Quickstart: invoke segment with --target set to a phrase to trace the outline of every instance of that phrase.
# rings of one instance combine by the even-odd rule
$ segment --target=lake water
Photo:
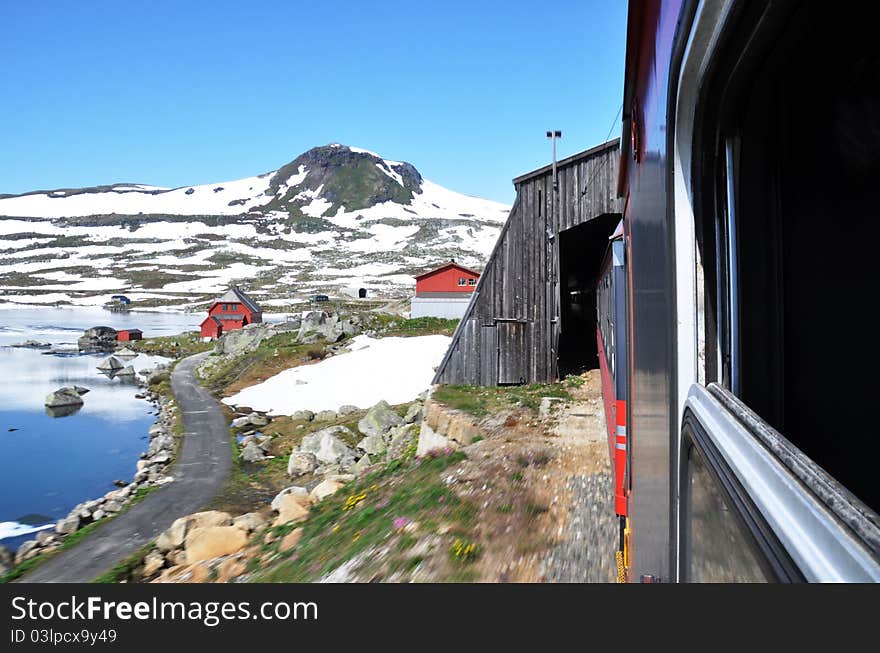
[[[97,371],[96,367],[108,354],[70,355],[46,355],[39,350],[9,347],[28,339],[57,344],[74,343],[86,328],[99,325],[121,328],[140,328],[146,337],[175,334],[198,329],[202,313],[141,312],[113,313],[100,308],[0,308],[0,544],[14,550],[22,541],[32,538],[34,532],[64,516],[78,503],[101,496],[114,488],[113,479],[130,481],[136,470],[136,462],[148,444],[148,430],[156,418],[153,404],[134,397],[140,388],[120,378],[110,379]],[[45,396],[60,387],[74,384],[89,387],[82,409],[61,418],[48,415],[44,406]],[[139,371],[167,359],[142,355],[125,361]]]

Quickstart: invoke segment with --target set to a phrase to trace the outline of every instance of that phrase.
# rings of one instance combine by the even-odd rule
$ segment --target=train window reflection
[[[691,446],[687,458],[687,503],[685,511],[686,527],[685,536],[687,541],[686,578],[689,582],[766,582],[772,579],[765,574],[754,552],[752,537],[742,526],[725,499],[724,494],[695,446]]]

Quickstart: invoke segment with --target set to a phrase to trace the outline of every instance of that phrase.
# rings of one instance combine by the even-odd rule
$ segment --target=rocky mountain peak
[[[304,207],[316,200],[323,200],[328,203],[329,213],[334,213],[342,206],[348,211],[365,209],[385,202],[391,201],[401,204],[408,204],[414,195],[421,192],[422,177],[414,165],[404,162],[388,161],[371,152],[334,143],[312,148],[278,170],[273,176],[265,193],[275,197],[273,208],[283,208],[289,211]]]

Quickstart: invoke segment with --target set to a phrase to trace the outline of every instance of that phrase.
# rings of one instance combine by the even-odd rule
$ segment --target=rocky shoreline
[[[0,545],[0,576],[14,567],[44,553],[48,553],[61,547],[67,537],[89,525],[109,518],[121,512],[137,497],[142,496],[144,490],[165,485],[173,481],[173,477],[165,473],[174,459],[176,444],[173,429],[177,408],[174,400],[149,390],[151,383],[168,374],[168,364],[159,364],[152,370],[144,372],[145,380],[138,379],[137,383],[143,390],[134,396],[153,404],[157,410],[156,422],[149,429],[150,444],[137,463],[137,471],[130,482],[113,480],[118,487],[97,498],[79,503],[64,517],[56,522],[54,529],[39,531],[33,539],[23,542],[14,554]]]

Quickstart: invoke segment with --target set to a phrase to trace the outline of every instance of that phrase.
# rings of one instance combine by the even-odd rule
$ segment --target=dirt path
[[[175,367],[171,379],[172,388],[182,414],[185,432],[177,461],[169,473],[175,478],[173,483],[148,495],[142,502],[96,530],[79,544],[54,556],[25,576],[21,582],[89,582],[135,552],[168,528],[176,518],[198,511],[218,493],[226,479],[231,462],[230,437],[226,421],[217,402],[196,381],[194,371],[197,365],[208,353],[183,358]]]
[[[479,541],[485,543],[477,568],[478,580],[484,582],[614,582],[616,570],[615,555],[617,523],[613,510],[612,486],[598,370],[585,374],[583,385],[572,389],[573,401],[553,404],[549,415],[536,417],[523,408],[501,414],[480,423],[487,433],[486,439],[466,447],[468,458],[460,464],[447,481],[478,507]]]

